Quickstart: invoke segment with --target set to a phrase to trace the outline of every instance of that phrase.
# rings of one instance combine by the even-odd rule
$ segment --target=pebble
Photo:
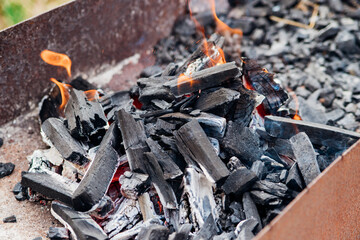
[[[16,166],[12,163],[0,163],[0,178],[2,178],[11,174],[13,171],[15,167]]]
[[[3,222],[6,223],[13,223],[17,222],[16,216],[14,215],[7,217],[3,219]]]

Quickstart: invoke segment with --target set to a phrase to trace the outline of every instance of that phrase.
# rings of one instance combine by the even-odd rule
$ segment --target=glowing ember
[[[84,91],[84,93],[89,101],[93,101],[100,98],[97,90],[86,90],[88,91]]]
[[[59,108],[62,112],[63,111],[68,101],[70,96],[68,90],[68,88],[70,85],[62,83],[53,78],[50,78],[50,80],[58,86],[60,90],[62,101],[62,102]]]
[[[51,65],[58,66],[62,67],[66,69],[69,76],[71,77],[71,64],[72,64],[71,60],[68,56],[64,54],[58,53],[48,50],[43,50],[40,55],[42,59],[42,60]]]
[[[177,82],[177,83],[179,87],[183,82],[187,82],[190,81],[190,86],[194,85],[193,84],[193,79],[189,76],[188,76],[183,73],[179,75]]]
[[[288,88],[287,89],[287,90],[291,96],[294,100],[295,104],[295,114],[292,118],[292,119],[297,120],[302,120],[302,119],[298,113],[299,106],[299,102],[297,97],[295,93],[295,92]]]

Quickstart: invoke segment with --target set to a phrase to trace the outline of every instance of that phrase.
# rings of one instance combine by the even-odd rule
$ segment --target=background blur
[[[6,28],[24,20],[42,13],[56,7],[70,1],[68,0],[0,0],[0,30]]]

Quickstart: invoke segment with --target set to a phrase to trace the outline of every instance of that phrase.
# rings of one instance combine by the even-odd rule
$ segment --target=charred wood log
[[[221,187],[227,195],[228,194],[232,193],[241,194],[250,189],[257,179],[257,177],[255,173],[245,167],[240,167],[231,173],[227,179],[226,179],[224,184]]]
[[[170,232],[168,228],[164,226],[160,225],[155,225],[155,224],[147,227],[143,227],[139,234],[138,233],[137,239],[148,240],[152,240],[156,239],[157,240],[168,240],[168,239]]]
[[[147,174],[143,174],[132,172],[127,171],[122,175],[120,176],[119,180],[120,186],[121,184],[121,189],[120,189],[123,196],[127,198],[135,199],[135,200],[142,194],[150,187],[150,179],[148,175]]]
[[[131,100],[129,91],[118,91],[120,92],[115,92],[114,94],[103,96],[99,101],[101,104],[103,108],[105,113],[109,112],[112,109],[119,106],[124,106]]]
[[[169,91],[170,90],[162,85],[166,84],[169,81],[170,77],[167,77],[163,76],[161,77],[140,78],[137,82],[138,85],[140,89],[139,96],[139,101],[144,104],[146,105],[150,103],[152,99],[161,99],[170,102],[175,99],[174,98],[173,94]]]
[[[202,227],[193,238],[195,240],[209,240],[213,238],[213,236],[217,235],[217,227],[213,216],[210,214],[206,219],[204,224]]]
[[[300,192],[304,187],[304,185],[300,171],[296,162],[290,169],[286,180],[286,185],[291,189]]]
[[[255,230],[256,233],[260,231],[262,228],[262,222],[257,208],[249,192],[247,192],[243,194],[242,201],[246,219],[254,218],[258,223],[258,224]]]

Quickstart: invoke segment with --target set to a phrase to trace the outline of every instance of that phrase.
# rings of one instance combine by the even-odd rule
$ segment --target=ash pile
[[[250,57],[250,37],[259,29],[275,29],[280,27],[276,25],[270,26],[269,20],[263,21],[264,27],[255,27],[249,32],[245,31],[248,24],[259,24],[256,20],[265,19],[261,12],[272,14],[277,4],[258,1],[257,5],[247,4],[245,8],[253,8],[248,17],[239,21],[244,31],[243,44],[246,58],[239,58],[236,40],[236,31],[232,37],[213,34],[207,39],[203,39],[191,53],[186,49],[198,36],[194,22],[187,16],[175,25],[173,35],[159,43],[156,53],[159,65],[169,62],[165,67],[155,66],[146,69],[131,90],[111,93],[98,89],[83,79],[78,77],[67,85],[56,82],[61,88],[55,87],[42,101],[40,113],[42,135],[49,148],[44,150],[37,150],[29,157],[30,165],[29,171],[23,173],[21,182],[18,186],[17,200],[50,201],[52,214],[67,228],[51,228],[49,235],[64,239],[213,239],[251,239],[275,217],[337,157],[360,137],[358,133],[341,128],[341,122],[317,121],[305,109],[322,110],[327,117],[333,109],[326,109],[322,97],[329,97],[322,92],[331,82],[320,82],[316,89],[304,89],[310,94],[302,100],[299,92],[303,83],[299,82],[293,88],[300,99],[296,98],[283,87],[265,67],[274,71],[275,65],[281,65],[276,59],[285,52],[267,55],[257,54],[258,62]],[[192,12],[210,33],[216,30],[212,15]],[[294,63],[284,63],[277,76],[292,76],[290,72],[307,73]],[[284,14],[290,15],[295,4],[286,5]],[[243,7],[234,7],[225,17],[225,22],[231,20],[230,13]],[[282,81],[287,87],[294,82]],[[340,96],[334,95],[333,103]],[[253,49],[265,47],[261,44]],[[309,103],[311,98],[317,105]],[[305,64],[305,58],[298,62]],[[353,131],[357,127],[347,127]],[[323,75],[315,74],[318,79]]]

